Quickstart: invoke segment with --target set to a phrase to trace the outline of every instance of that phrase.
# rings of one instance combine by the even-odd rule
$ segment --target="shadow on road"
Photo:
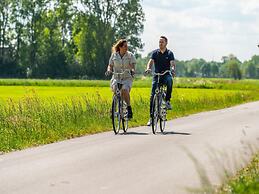
[[[119,134],[121,135],[149,135],[149,133],[133,132],[128,132],[124,133]]]
[[[192,134],[191,133],[177,132],[169,131],[171,132],[167,132],[161,133],[161,132],[158,134],[167,135],[184,135],[188,136]]]
[[[170,131],[172,132],[168,132],[160,133],[162,132],[157,132],[157,134],[164,135],[183,135],[187,136],[191,135],[191,133],[177,132]],[[152,135],[154,134],[150,133],[136,132],[128,132],[124,133],[120,133],[119,135]]]

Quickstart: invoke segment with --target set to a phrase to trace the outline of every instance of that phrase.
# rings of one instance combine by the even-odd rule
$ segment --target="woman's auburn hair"
[[[114,53],[118,52],[120,47],[123,47],[124,43],[128,42],[127,41],[126,39],[121,39],[119,40],[113,45],[112,49],[112,53]]]

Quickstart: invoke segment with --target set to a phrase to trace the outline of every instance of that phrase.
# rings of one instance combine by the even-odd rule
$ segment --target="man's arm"
[[[147,64],[146,71],[152,70],[151,69],[154,63],[154,60],[152,59],[151,58]]]

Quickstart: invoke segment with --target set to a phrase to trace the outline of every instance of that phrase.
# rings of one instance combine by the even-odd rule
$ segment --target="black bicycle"
[[[151,113],[151,120],[152,130],[153,134],[156,134],[158,127],[158,122],[160,126],[160,130],[162,133],[164,132],[167,118],[166,119],[167,113],[166,102],[165,97],[166,99],[166,87],[165,85],[160,83],[160,78],[167,73],[169,73],[171,74],[170,70],[168,70],[162,73],[153,73],[153,76],[157,76],[158,79],[156,88],[155,93],[153,97]]]
[[[116,90],[114,94],[113,93],[112,104],[112,111],[111,116],[113,127],[114,133],[117,134],[119,133],[120,129],[123,129],[124,133],[126,133],[128,128],[128,114],[127,103],[123,100],[121,92],[122,86],[123,86],[121,76],[125,73],[129,73],[131,76],[130,72],[126,71],[125,71],[121,73],[117,73],[113,72],[113,75],[117,75],[117,80],[118,78]]]

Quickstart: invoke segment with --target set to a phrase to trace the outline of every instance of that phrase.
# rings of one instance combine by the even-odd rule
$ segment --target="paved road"
[[[0,156],[0,194],[16,193],[29,194],[71,193],[75,194],[80,193],[94,194],[98,193],[125,194],[136,194],[140,193],[155,194],[171,193],[175,194],[188,193],[186,188],[198,188],[203,184],[208,184],[204,178],[202,182],[200,178],[204,169],[212,184],[219,184],[219,178],[222,161],[230,170],[242,162],[240,154],[246,150],[247,154],[242,157],[248,159],[251,155],[246,146],[246,141],[253,145],[258,145],[259,137],[259,101],[227,109],[197,114],[167,122],[167,134],[152,135],[150,128],[144,127],[132,128],[127,135],[115,135],[110,132],[78,138],[53,144],[11,153]],[[220,155],[219,157],[221,162],[217,162],[216,155]],[[224,154],[216,154],[220,151]],[[198,168],[200,173],[196,172]]]

